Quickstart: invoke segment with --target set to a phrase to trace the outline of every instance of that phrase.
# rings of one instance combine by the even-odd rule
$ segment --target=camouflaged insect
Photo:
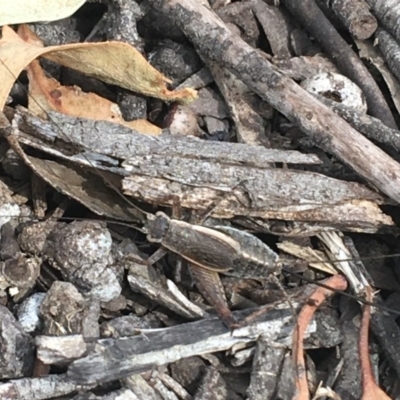
[[[167,249],[179,255],[189,262],[199,267],[224,274],[241,278],[266,279],[272,274],[276,274],[280,272],[279,256],[259,239],[250,234],[231,227],[223,226],[218,226],[211,228],[203,226],[190,224],[183,221],[171,219],[165,214],[158,211],[155,215],[149,215],[146,229],[148,234],[147,238],[149,242],[159,243]]]

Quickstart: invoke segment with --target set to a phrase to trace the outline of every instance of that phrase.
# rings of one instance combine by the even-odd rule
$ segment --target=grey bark
[[[156,9],[169,16],[184,32],[193,43],[208,57],[226,67],[241,79],[258,94],[314,139],[319,146],[328,151],[349,165],[366,179],[396,201],[400,203],[400,165],[362,136],[343,120],[321,103],[303,90],[290,79],[285,77],[258,51],[250,47],[228,29],[212,12],[193,0],[153,0],[152,3]]]

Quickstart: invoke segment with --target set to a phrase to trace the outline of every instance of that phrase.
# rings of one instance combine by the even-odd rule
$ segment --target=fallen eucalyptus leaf
[[[145,120],[124,121],[118,105],[105,98],[101,97],[94,93],[86,93],[76,86],[63,86],[55,79],[46,77],[38,61],[34,60],[27,68],[29,83],[29,96],[28,101],[29,109],[33,114],[47,120],[47,113],[50,111],[56,111],[65,114],[82,118],[107,121],[120,124],[128,127],[144,134],[156,135],[161,134],[162,129]]]
[[[85,0],[19,0],[15,1],[4,1],[0,2],[0,26],[24,23],[47,21],[54,21],[69,17],[85,3]]]
[[[0,41],[0,83],[0,110],[4,107],[8,95],[14,82],[24,68],[39,56],[43,56],[55,62],[101,80],[107,83],[117,85],[123,88],[167,101],[189,102],[197,96],[195,89],[186,88],[181,90],[169,91],[166,86],[170,81],[148,63],[146,59],[133,47],[128,44],[120,42],[88,43],[81,43],[58,46],[40,47],[37,42],[37,38],[27,26],[21,26],[19,30],[19,37],[9,26],[3,26],[2,37]]]

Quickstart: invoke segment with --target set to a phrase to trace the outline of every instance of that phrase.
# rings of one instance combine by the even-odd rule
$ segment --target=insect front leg
[[[160,247],[149,257],[145,260],[148,265],[152,265],[154,264],[167,254],[167,250],[165,248],[161,247]]]

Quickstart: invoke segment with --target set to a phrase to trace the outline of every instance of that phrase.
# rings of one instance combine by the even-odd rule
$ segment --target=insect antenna
[[[398,315],[400,316],[400,311],[395,310],[390,308],[383,305],[368,301],[360,297],[347,292],[341,291],[323,283],[297,273],[290,270],[290,269],[283,267],[282,270],[286,273],[292,276],[307,282],[307,283],[314,284],[323,288],[331,290],[338,294],[345,296],[363,304],[375,307],[387,312]]]

